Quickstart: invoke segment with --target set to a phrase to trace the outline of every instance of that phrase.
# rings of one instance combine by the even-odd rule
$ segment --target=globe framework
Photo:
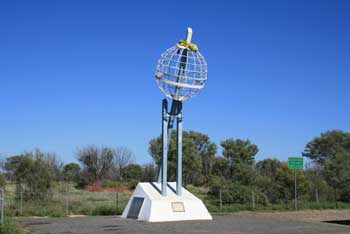
[[[204,58],[199,51],[194,51],[181,46],[175,45],[164,52],[159,59],[156,68],[156,80],[161,91],[168,97],[175,100],[183,101],[192,97],[198,93],[204,86],[207,79],[207,64]]]

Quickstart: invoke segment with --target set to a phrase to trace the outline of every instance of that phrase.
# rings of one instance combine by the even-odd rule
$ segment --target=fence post
[[[1,188],[0,191],[1,195],[0,193],[1,199],[0,197],[1,205],[1,226],[3,226],[4,218],[4,204],[5,198],[4,193],[4,189]]]
[[[66,194],[66,215],[69,215],[69,207],[68,194]]]
[[[294,169],[294,188],[295,186],[294,191],[294,206],[295,210],[298,210],[298,206],[297,195],[297,180],[296,173],[296,169]]]
[[[119,194],[120,193],[116,192],[116,210],[118,214],[119,199]]]
[[[253,189],[251,195],[252,193],[252,207],[254,211],[255,208],[255,199],[254,192]]]
[[[65,195],[66,199],[66,215],[69,215],[69,183],[66,183],[66,197]]]
[[[222,209],[222,191],[220,188],[219,193],[220,207],[220,212]]]
[[[23,212],[23,193],[21,190],[20,195],[20,213],[22,216]]]

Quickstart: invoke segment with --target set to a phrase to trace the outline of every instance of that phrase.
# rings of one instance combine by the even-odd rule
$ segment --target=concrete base
[[[175,221],[192,220],[212,220],[212,218],[202,201],[184,188],[182,190],[182,195],[178,196],[175,192],[176,186],[176,182],[169,182],[167,188],[167,196],[161,196],[160,191],[161,191],[161,187],[160,183],[153,182],[155,183],[138,183],[138,184],[122,214],[122,218],[133,218],[144,221],[153,222]]]

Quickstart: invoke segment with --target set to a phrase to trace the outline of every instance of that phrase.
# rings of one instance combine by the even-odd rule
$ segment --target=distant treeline
[[[255,157],[259,150],[258,146],[249,140],[235,139],[227,139],[220,142],[222,152],[218,152],[216,144],[210,140],[208,135],[193,131],[183,131],[183,184],[207,188],[208,195],[216,197],[221,193],[223,203],[244,203],[251,198],[250,193],[254,191],[257,204],[265,205],[291,201],[294,197],[294,171],[288,169],[287,163],[271,157],[260,161],[256,162]],[[151,140],[149,144],[149,151],[154,163],[140,165],[134,162],[134,156],[131,149],[124,147],[113,148],[109,147],[87,146],[77,150],[76,155],[79,164],[71,163],[64,165],[56,154],[42,152],[38,149],[32,152],[26,152],[20,155],[10,156],[3,160],[2,165],[3,174],[0,183],[5,184],[5,179],[16,182],[20,190],[35,194],[49,192],[55,182],[60,181],[74,182],[79,188],[99,181],[105,187],[122,186],[128,186],[132,188],[140,181],[154,181],[161,156],[161,140],[160,136]],[[332,130],[321,134],[308,142],[300,156],[309,158],[311,162],[306,164],[305,169],[296,171],[298,196],[306,201],[333,201],[350,202],[350,133],[338,130]],[[169,181],[175,180],[176,172],[176,135],[173,131],[170,142],[168,160],[168,175]]]

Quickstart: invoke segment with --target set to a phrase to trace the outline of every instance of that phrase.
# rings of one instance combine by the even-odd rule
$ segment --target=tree
[[[229,161],[227,158],[221,157],[215,157],[213,161],[212,172],[213,175],[215,176],[219,176],[222,178],[227,178],[230,176],[230,172]]]
[[[141,166],[137,164],[129,164],[129,165],[125,167],[125,178],[128,180],[135,180],[140,181],[142,176],[143,170]]]
[[[311,199],[316,201],[317,203],[321,200],[331,200],[333,197],[333,193],[330,187],[325,179],[324,170],[323,165],[322,167],[319,163],[315,163],[311,162],[306,164],[306,169],[304,172],[306,177],[309,182],[310,189],[310,193],[309,195]]]
[[[143,168],[143,172],[141,181],[146,182],[150,182],[154,181],[155,178],[157,174],[157,169],[155,164],[153,163],[146,163]]]
[[[236,140],[232,139],[228,139],[221,142],[221,146],[223,147],[223,156],[227,158],[229,161],[230,170],[230,174],[231,178],[234,176],[234,172],[235,166],[238,170],[242,168],[241,166],[244,165],[249,166],[253,166],[254,162],[254,158],[257,153],[258,153],[258,149],[257,145],[253,144],[248,140],[244,140],[238,139]]]
[[[282,163],[278,160],[277,159],[273,159],[267,158],[256,163],[255,168],[255,169],[261,176],[265,176],[270,178],[274,178],[277,176],[278,170],[281,166]]]
[[[184,184],[201,184],[206,183],[211,172],[212,164],[216,151],[216,147],[215,143],[211,142],[208,136],[204,134],[198,132],[190,131],[184,131],[183,134],[182,150],[183,152],[183,180]],[[175,180],[176,176],[176,131],[172,131],[168,151],[168,178],[171,182],[171,180]],[[149,152],[156,164],[159,165],[162,154],[162,148],[161,135],[159,137],[152,139],[149,146]]]
[[[322,172],[329,186],[333,188],[334,192],[334,196],[335,200],[350,201],[350,190],[349,186],[350,182],[349,174],[350,166],[350,133],[345,132],[340,130],[332,130],[321,134],[320,136],[315,138],[306,145],[303,154],[303,156],[307,157],[313,160],[313,162],[319,165]]]
[[[65,181],[68,181],[73,182],[71,181],[78,182],[79,180],[80,168],[79,164],[75,163],[68,163],[70,164],[66,164],[63,168],[63,176]]]
[[[338,149],[333,159],[328,159],[325,163],[325,175],[329,185],[334,189],[335,200],[339,200],[345,202],[350,202],[350,152],[344,149]]]
[[[269,201],[275,203],[281,200],[288,200],[290,195],[289,191],[292,185],[292,176],[290,179],[290,181],[285,179],[287,178],[282,176],[286,174],[288,179],[290,177],[288,169],[283,167],[283,163],[276,159],[271,159],[267,158],[256,163],[255,169],[259,176],[257,178],[257,185],[258,189],[264,193],[268,197]],[[283,188],[287,187],[287,190]]]
[[[209,186],[210,190],[209,191],[210,194],[215,196],[218,197],[220,193],[220,190],[224,189],[226,185],[226,181],[223,177],[216,175],[212,175],[209,179]]]
[[[321,134],[320,136],[315,138],[306,145],[302,156],[309,158],[315,162],[319,163],[323,166],[327,160],[334,158],[339,149],[344,149],[350,152],[350,133],[347,133],[340,130],[331,130]]]
[[[287,163],[280,161],[276,159],[265,159],[256,163],[255,169],[258,174],[256,178],[256,187],[268,197],[269,201],[273,203],[282,202],[286,202],[290,200],[294,199],[294,171],[288,168]],[[298,197],[304,196],[307,194],[309,185],[307,180],[302,170],[296,170],[297,182]]]
[[[43,154],[43,156],[51,169],[52,169],[54,177],[55,180],[58,181],[62,179],[62,169],[64,164],[63,163],[57,154],[53,153],[45,153],[47,154]]]
[[[205,179],[205,183],[208,184],[209,178],[211,174],[213,163],[214,158],[217,151],[217,147],[215,143],[210,141],[210,139],[208,135],[201,133],[193,131],[190,131],[188,135],[190,139],[192,139],[194,143],[196,152],[199,156],[201,160],[202,164],[202,173]]]
[[[16,156],[11,156],[7,158],[6,159],[5,165],[5,169],[8,175],[10,181],[11,180],[15,180],[15,173],[17,169],[22,162],[24,159],[25,161],[25,157],[22,156],[24,155],[14,155]]]
[[[103,146],[99,148],[95,146],[88,146],[77,151],[77,157],[79,161],[83,166],[83,170],[82,175],[88,178],[82,178],[90,182],[98,181],[102,179],[107,175],[109,171],[113,166],[113,149],[108,147]]]
[[[114,163],[116,166],[118,170],[119,174],[119,180],[122,181],[123,179],[125,169],[131,162],[133,158],[133,154],[131,150],[125,147],[119,147],[114,150],[113,151]]]
[[[35,150],[34,152],[24,153],[23,155],[15,157],[17,162],[14,173],[18,185],[17,189],[21,190],[17,192],[26,192],[31,198],[35,198],[39,199],[48,196],[52,187],[54,179],[54,171],[45,157],[45,153],[44,153],[39,150]]]
[[[183,139],[182,143],[183,147],[182,150],[183,158],[182,163],[183,161],[183,181],[184,185],[192,184],[201,180],[201,161],[200,156],[196,153],[195,144],[193,140],[189,136],[189,132],[183,131]],[[177,172],[176,169],[177,150],[176,149],[176,133],[177,132],[173,131],[171,137],[168,150],[168,181],[175,181]],[[159,157],[159,159],[161,155],[160,151]]]

